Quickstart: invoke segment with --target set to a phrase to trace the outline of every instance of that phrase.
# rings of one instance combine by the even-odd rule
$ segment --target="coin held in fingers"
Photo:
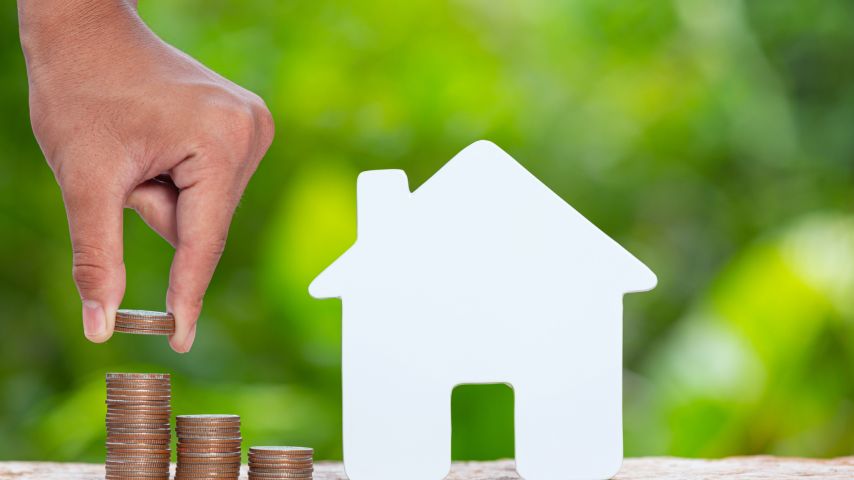
[[[173,315],[167,312],[161,312],[142,310],[121,309],[116,312],[115,331],[126,333],[148,335],[172,335],[175,331],[175,323]]]

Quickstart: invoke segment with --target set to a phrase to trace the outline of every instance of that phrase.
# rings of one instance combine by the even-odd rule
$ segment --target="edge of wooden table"
[[[615,480],[626,480],[657,479],[670,480],[691,478],[708,479],[801,479],[806,478],[836,480],[840,479],[854,480],[854,456],[825,459],[765,456],[745,456],[716,459],[692,459],[672,457],[656,457],[626,458]],[[81,480],[104,479],[104,466],[99,464],[43,462],[0,462],[0,480],[18,480],[29,479],[52,480],[66,479]],[[515,473],[515,464],[511,459],[485,462],[454,462],[447,480],[508,480],[521,478]],[[314,480],[346,480],[344,469],[340,462],[319,461],[315,463]],[[246,465],[240,477],[246,479]],[[405,479],[407,475],[403,471],[400,478]]]

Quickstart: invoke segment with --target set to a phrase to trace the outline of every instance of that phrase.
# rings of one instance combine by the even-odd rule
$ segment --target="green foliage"
[[[451,395],[452,417],[452,457],[457,459],[476,460],[492,460],[502,458],[512,458],[514,451],[514,396],[512,388],[505,384],[467,385],[456,386]]]
[[[340,458],[340,303],[309,299],[307,282],[355,239],[354,184],[358,171],[375,168],[405,168],[414,189],[463,146],[483,137],[499,143],[564,198],[657,271],[661,283],[654,292],[625,299],[625,454],[672,454],[698,456],[763,453],[827,456],[849,454],[854,438],[854,138],[851,132],[854,115],[854,6],[846,0],[827,0],[818,8],[805,2],[720,0],[594,1],[304,1],[141,0],[142,17],[165,39],[266,99],[277,121],[277,140],[249,187],[234,220],[227,249],[209,291],[194,351],[183,356],[172,353],[163,339],[118,335],[102,346],[83,339],[79,303],[70,275],[70,250],[61,197],[28,128],[25,72],[12,5],[0,10],[0,103],[0,305],[0,459],[102,460],[103,374],[108,371],[164,371],[174,373],[175,413],[228,412],[243,414],[246,443],[311,444],[322,458]],[[511,455],[510,391],[504,387],[479,387],[454,394],[455,457],[484,458]],[[162,307],[171,251],[130,212],[126,215],[127,307]]]

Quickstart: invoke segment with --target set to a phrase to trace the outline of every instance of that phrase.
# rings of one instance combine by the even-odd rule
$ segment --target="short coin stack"
[[[174,333],[175,329],[175,324],[173,315],[165,312],[157,312],[142,310],[118,310],[116,314],[115,327],[115,331],[119,332],[148,335],[170,335]]]
[[[171,412],[171,386],[169,374],[107,373],[106,378],[107,396],[106,400],[107,406],[106,423],[107,433],[106,480],[144,478],[148,480],[169,479],[171,428],[170,424]]]
[[[259,447],[251,447],[249,451],[249,480],[273,479],[313,479],[313,449],[304,447],[284,446],[261,446]]]
[[[176,480],[187,479],[238,479],[241,462],[241,450],[240,417],[236,415],[176,415],[176,431],[178,439],[177,449],[178,453],[177,462]]]

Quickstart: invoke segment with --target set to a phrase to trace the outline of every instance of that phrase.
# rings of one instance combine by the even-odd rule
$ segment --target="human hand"
[[[273,121],[262,99],[224,78],[158,38],[139,18],[134,0],[19,0],[20,31],[29,77],[31,121],[36,138],[61,188],[68,218],[73,254],[73,277],[82,299],[84,332],[95,343],[111,338],[116,313],[125,291],[125,269],[123,261],[122,212],[125,207],[136,210],[147,224],[175,247],[166,300],[167,309],[174,315],[177,327],[169,342],[175,351],[186,352],[192,345],[204,295],[224,247],[231,218],[245,187],[273,139]]]

